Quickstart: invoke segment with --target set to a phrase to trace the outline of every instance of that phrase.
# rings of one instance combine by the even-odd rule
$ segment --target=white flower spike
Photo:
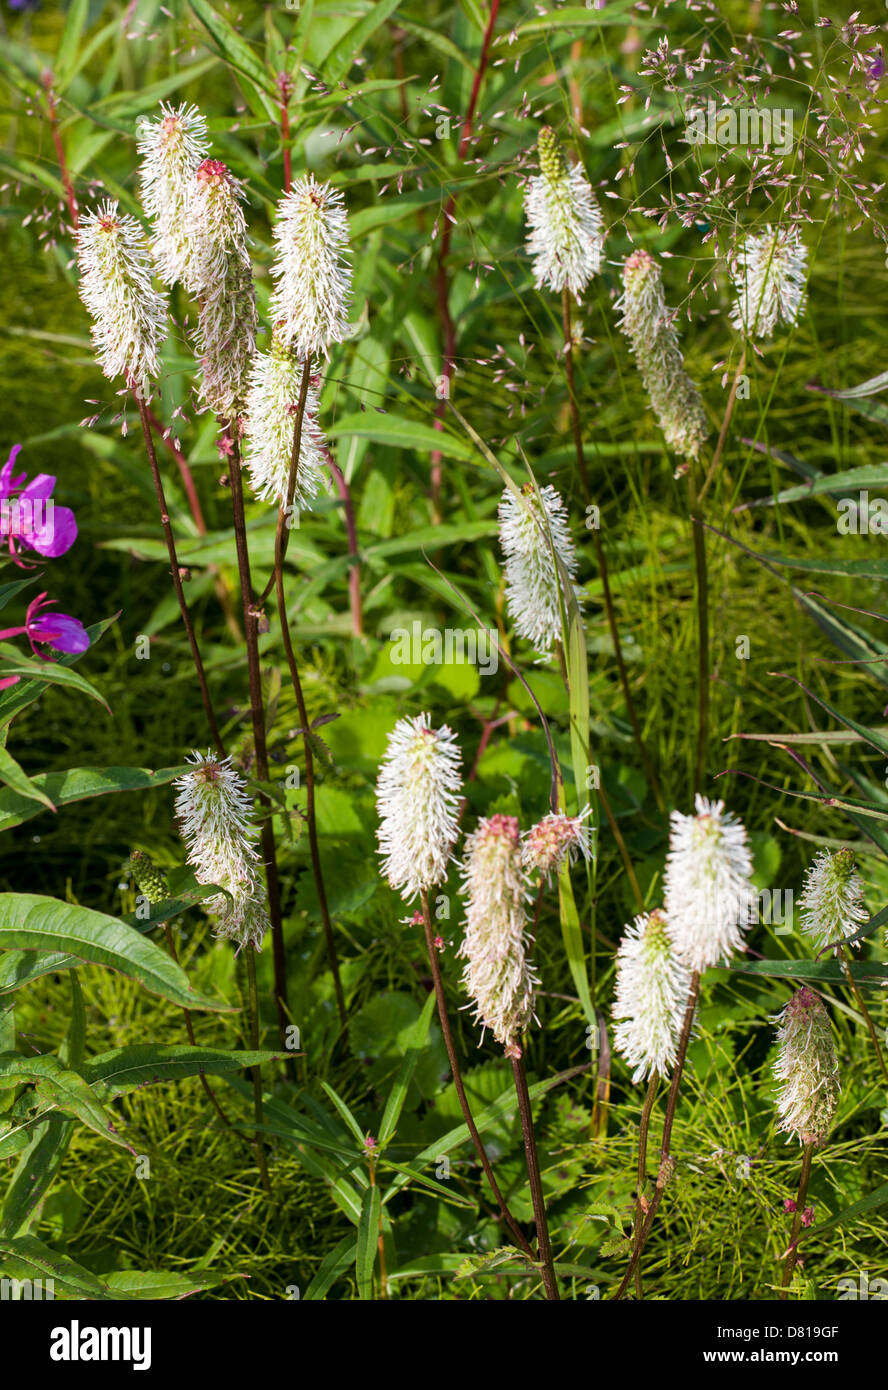
[[[638,915],[626,929],[618,950],[615,994],[612,1012],[615,1023],[614,1046],[633,1071],[634,1084],[646,1079],[655,1071],[661,1076],[667,1076],[674,1066],[690,988],[690,971],[676,956],[663,911]]]
[[[103,374],[111,380],[121,375],[144,396],[148,394],[151,379],[158,374],[158,350],[166,334],[166,302],[153,287],[147,240],[138,221],[130,215],[120,213],[117,201],[107,201],[81,219],[77,237],[77,250],[80,272],[80,295],[93,320],[92,339]]]
[[[270,302],[270,311],[275,330],[284,346],[290,348],[301,360],[328,356],[330,344],[342,341],[349,333],[346,316],[351,292],[352,270],[345,257],[348,247],[348,222],[341,192],[328,183],[318,183],[312,174],[298,181],[280,202],[273,235],[277,253],[271,270],[276,283]]]
[[[251,369],[246,410],[247,462],[252,489],[259,500],[273,502],[280,506],[285,502],[293,447],[295,420],[302,381],[303,363],[274,337],[269,353],[257,353]],[[298,509],[308,509],[325,482],[324,437],[318,424],[319,404],[317,386],[311,382],[307,390],[293,503]]]
[[[259,856],[255,847],[258,831],[244,779],[232,766],[230,758],[221,759],[210,753],[194,752],[189,759],[195,767],[177,779],[176,814],[196,878],[203,884],[215,884],[227,891],[207,901],[203,906],[216,920],[216,935],[235,941],[239,949],[251,943],[258,949],[269,926],[265,887],[259,868]]]
[[[626,258],[622,271],[623,291],[614,308],[623,315],[618,326],[628,338],[654,412],[670,448],[684,458],[696,459],[709,432],[702,400],[696,386],[686,372],[675,325],[675,314],[666,307],[660,266],[647,251],[638,250]]]
[[[538,143],[540,174],[529,179],[525,196],[525,214],[530,230],[526,248],[533,259],[533,272],[537,288],[547,287],[559,293],[566,287],[578,302],[590,279],[599,272],[602,260],[604,237],[600,210],[591,188],[580,166],[568,167],[554,132],[549,126],[540,131]]]
[[[518,636],[530,641],[541,654],[549,653],[562,634],[559,575],[552,552],[559,556],[572,582],[577,568],[576,554],[570,535],[565,504],[554,487],[548,485],[540,491],[545,520],[533,485],[529,483],[522,487],[520,501],[509,488],[504,491],[498,509],[500,543],[503,549],[507,607]],[[574,595],[581,606],[580,592],[574,585]]]
[[[195,178],[199,166],[209,153],[206,120],[195,106],[183,104],[176,108],[161,102],[161,116],[155,121],[143,117],[138,127],[138,151],[141,158],[141,198],[143,207],[153,226],[152,250],[159,276],[168,286],[184,279],[189,256],[188,219]]]
[[[462,785],[460,775],[461,753],[450,728],[431,729],[429,714],[399,719],[390,736],[377,781],[377,805],[380,821],[377,837],[386,880],[408,901],[444,881],[458,831],[458,796]]]
[[[462,980],[475,1006],[475,1019],[503,1045],[507,1056],[521,1057],[519,1038],[533,1016],[535,988],[539,980],[527,959],[527,911],[528,885],[521,861],[521,839],[517,819],[499,814],[481,820],[475,832],[467,839],[462,872],[462,895],[467,898],[465,936],[459,953],[467,962]]]
[[[723,801],[711,802],[697,794],[694,816],[672,811],[670,843],[665,876],[665,912],[677,954],[690,970],[703,972],[743,947],[743,929],[754,921],[757,895],[751,880],[753,866],[744,825],[724,808]]]
[[[869,918],[864,902],[864,883],[856,869],[853,851],[843,848],[834,854],[825,851],[818,853],[807,874],[800,900],[800,912],[802,927],[813,939],[816,947],[822,948],[853,935]]]
[[[778,1055],[774,1068],[775,1077],[781,1084],[776,1097],[780,1132],[796,1135],[802,1145],[812,1144],[821,1148],[828,1140],[841,1089],[839,1071],[829,1016],[820,996],[804,986],[789,1001],[778,1018]]]
[[[798,227],[774,230],[768,225],[762,235],[749,234],[742,244],[732,276],[736,299],[730,316],[734,327],[752,337],[771,339],[779,324],[793,325],[798,322],[806,305],[807,248],[802,244]]]

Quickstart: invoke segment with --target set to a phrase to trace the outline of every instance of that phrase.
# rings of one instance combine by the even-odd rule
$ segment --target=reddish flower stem
[[[442,430],[454,367],[456,346],[456,331],[449,307],[449,281],[447,263],[452,236],[455,195],[451,194],[445,207],[441,240],[436,275],[436,293],[443,340],[442,372],[438,393],[439,397],[434,429]],[[472,137],[474,121],[482,81],[486,70],[494,28],[499,8],[499,0],[491,0],[490,11],[482,42],[478,66],[475,73],[466,115],[463,123],[457,157],[463,159]],[[442,473],[442,453],[435,449],[431,459],[431,493],[433,508],[437,516]]]
[[[77,231],[79,224],[79,211],[70,174],[68,169],[64,147],[58,125],[57,104],[52,88],[53,74],[48,70],[41,76],[46,96],[49,123],[59,168],[65,192],[68,209],[73,229]]]

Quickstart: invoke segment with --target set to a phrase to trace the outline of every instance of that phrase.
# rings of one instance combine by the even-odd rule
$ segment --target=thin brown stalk
[[[183,589],[182,576],[177,556],[176,547],[146,406],[137,390],[135,396],[139,411],[145,445],[160,512],[160,519],[167,547],[175,593],[191,651],[203,703],[214,744],[221,757],[226,754],[216,719],[192,620]]]
[[[647,1151],[650,1121],[660,1078],[655,1069],[651,1074],[641,1116],[639,1137],[636,1202],[633,1229],[634,1239],[638,1237],[642,1229],[647,1203],[643,1192],[647,1179]],[[640,1262],[635,1268],[635,1285],[637,1298],[644,1298]]]
[[[427,950],[435,991],[438,1014],[455,1088],[464,1120],[477,1155],[503,1219],[519,1247],[529,1259],[535,1260],[534,1253],[509,1209],[498,1185],[487,1153],[471,1112],[465,1090],[451,1030],[429,908],[428,893],[424,890],[421,894],[422,912]]]
[[[699,993],[700,973],[695,971],[692,975],[687,1004],[667,1103],[661,1144],[659,1169],[655,1188],[641,1232],[636,1232],[633,1251],[626,1272],[614,1296],[615,1301],[621,1299],[633,1276],[650,1234],[663,1193],[672,1175],[674,1164],[670,1153],[671,1138],[679,1090],[692,1031]]]
[[[257,1130],[255,1149],[260,1180],[265,1191],[270,1195],[272,1191],[268,1171],[263,1138],[261,1131],[264,1124],[263,1090],[262,1085],[261,1068],[257,1065],[251,1068],[254,1099],[254,1114]],[[250,1012],[251,1048],[256,1052],[259,1048],[259,1027],[258,996],[255,961],[255,949],[251,941],[245,949],[247,968]]]
[[[246,528],[239,440],[237,436],[237,422],[231,422],[226,437],[230,445],[230,479],[235,537],[240,580],[257,780],[264,784],[269,781],[268,760],[258,638],[258,627],[261,610],[254,602]],[[258,794],[263,810],[260,841],[268,893],[268,907],[272,930],[275,1003],[282,1040],[286,1039],[288,1021],[286,964],[281,911],[281,899],[271,799],[263,788]]]
[[[59,127],[57,111],[57,103],[53,90],[53,75],[51,71],[46,71],[42,79],[46,97],[49,123],[71,222],[73,230],[77,231],[79,224],[79,211]]]
[[[801,1227],[811,1170],[814,1147],[814,1143],[809,1143],[804,1146],[803,1157],[794,1217],[788,1247],[785,1255],[782,1273],[780,1299],[785,1302],[798,1257],[798,1253],[796,1244]]]
[[[314,759],[311,744],[311,733],[298,666],[289,630],[284,583],[284,563],[289,535],[289,527],[298,474],[303,424],[311,371],[310,361],[306,360],[303,366],[299,397],[296,410],[290,468],[285,499],[279,511],[276,531],[274,568],[272,576],[284,649],[298,709],[304,750],[306,781],[306,815],[312,871],[319,904],[343,1037],[347,1041],[348,1023],[345,999],[341,981],[335,939],[329,911],[320,856],[316,824]]]
[[[592,528],[592,532],[606,615],[621,686],[629,720],[648,783],[659,809],[665,809],[661,788],[644,741],[632,694],[618,629],[605,552],[597,526]],[[562,309],[564,340],[564,359],[577,468],[584,497],[588,501],[590,497],[590,487],[582,437],[582,428],[574,375],[572,318],[570,291],[566,287],[562,294]]]
[[[542,1277],[547,1299],[557,1302],[560,1298],[554,1267],[532,1115],[532,1110],[524,1065],[523,1057],[512,1055],[511,1061],[522,1127],[528,1176],[532,1199]]]

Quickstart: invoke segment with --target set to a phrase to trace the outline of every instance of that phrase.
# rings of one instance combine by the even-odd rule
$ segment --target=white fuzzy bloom
[[[591,856],[590,827],[584,823],[592,809],[587,805],[577,816],[568,816],[565,812],[549,813],[523,835],[522,862],[529,873],[538,873],[546,878],[559,872],[566,858],[573,863],[578,853],[587,859]]]
[[[161,102],[161,117],[154,121],[144,117],[138,124],[138,151],[141,158],[141,200],[146,214],[153,224],[152,251],[159,276],[168,286],[184,279],[189,258],[188,217],[198,168],[209,152],[206,121],[196,106],[184,104],[175,109]]]
[[[298,181],[280,202],[274,232],[276,255],[271,272],[277,282],[270,301],[270,316],[282,343],[304,359],[328,355],[329,345],[347,337],[347,311],[351,290],[352,269],[344,257],[348,247],[348,220],[341,192],[328,183],[318,183],[312,174]]]
[[[550,485],[541,490],[545,520],[533,484],[525,484],[520,501],[509,488],[504,491],[498,509],[500,542],[505,556],[506,604],[517,634],[531,642],[540,653],[548,653],[562,634],[559,574],[552,551],[559,557],[572,581],[577,567],[576,553],[570,536],[566,507],[559,493]],[[582,606],[579,590],[573,586],[578,605]]]
[[[801,1144],[813,1143],[819,1147],[827,1142],[841,1091],[838,1065],[829,1016],[820,996],[804,986],[789,1001],[778,1018],[778,1053],[773,1073],[781,1085],[776,1097],[780,1132],[797,1135]]]
[[[264,934],[269,928],[265,887],[259,868],[259,856],[255,847],[258,831],[244,779],[232,766],[230,758],[221,759],[210,753],[194,752],[189,759],[195,768],[177,779],[176,814],[191,864],[200,883],[217,885],[228,892],[209,899],[203,906],[216,920],[216,935],[236,941],[239,949],[250,942],[259,948]]]
[[[677,954],[692,971],[705,971],[743,946],[742,930],[756,920],[757,893],[751,881],[753,866],[744,825],[730,813],[725,813],[723,801],[711,802],[697,794],[694,815],[688,816],[672,811],[670,842],[665,875],[665,912]]]
[[[589,280],[600,271],[604,241],[601,213],[591,187],[579,166],[568,167],[554,133],[548,126],[540,131],[538,149],[541,173],[529,180],[525,194],[525,214],[530,230],[526,246],[533,260],[533,272],[537,289],[546,286],[559,293],[566,287],[578,301]]]
[[[246,241],[246,225],[241,204],[244,192],[223,163],[209,159],[202,162],[196,173],[188,208],[187,227],[188,257],[185,269],[185,286],[198,302],[197,348],[199,359],[201,397],[214,414],[229,419],[239,415],[246,401],[248,375],[256,347],[257,314],[252,269]]]
[[[615,995],[611,1013],[615,1022],[614,1047],[633,1070],[632,1081],[637,1084],[655,1071],[661,1076],[668,1075],[674,1066],[690,989],[690,971],[676,956],[663,911],[638,916],[626,928],[617,953]]]
[[[461,754],[454,734],[447,726],[431,729],[429,714],[399,719],[390,736],[377,781],[377,806],[381,824],[377,832],[383,872],[391,886],[407,901],[444,881],[458,830],[458,794],[462,786],[460,775]]]
[[[257,353],[251,368],[246,411],[247,462],[251,487],[259,500],[285,504],[294,439],[295,424],[304,365],[295,354],[274,339],[269,353]],[[307,392],[300,439],[300,449],[293,503],[298,509],[307,509],[325,482],[324,463],[324,437],[318,424],[319,403],[317,386],[310,383]]]
[[[854,934],[869,918],[864,902],[864,882],[857,871],[852,850],[844,849],[834,854],[825,851],[818,853],[808,871],[800,900],[800,913],[802,926],[813,938],[816,946],[821,948]]]
[[[640,249],[626,258],[623,268],[623,292],[614,307],[622,316],[618,326],[628,338],[654,412],[669,446],[683,457],[696,459],[709,430],[700,393],[685,369],[675,322],[675,313],[666,307],[660,266],[648,252]]]
[[[153,286],[147,240],[137,219],[120,213],[117,201],[105,201],[97,211],[91,211],[82,218],[77,235],[77,250],[80,272],[80,295],[93,320],[92,339],[103,374],[111,380],[121,375],[134,384],[142,396],[148,392],[151,378],[157,375],[159,347],[166,335],[166,302]]]
[[[731,272],[736,298],[731,314],[731,320],[735,328],[751,337],[771,338],[779,322],[790,325],[795,324],[804,310],[806,300],[807,248],[802,244],[798,227],[774,231],[769,225],[761,236],[749,234],[745,239]]]
[[[459,953],[467,962],[462,981],[475,1005],[475,1020],[491,1030],[496,1040],[504,1046],[507,1056],[521,1056],[518,1038],[533,1016],[535,988],[539,980],[526,957],[528,885],[521,861],[521,839],[517,819],[499,814],[480,821],[477,830],[467,839],[462,871],[462,895],[467,898],[465,935]]]

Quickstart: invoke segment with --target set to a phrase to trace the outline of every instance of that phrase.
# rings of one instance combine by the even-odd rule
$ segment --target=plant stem
[[[803,1158],[791,1235],[784,1262],[781,1281],[780,1300],[785,1302],[798,1256],[796,1241],[800,1230],[810,1176],[814,1149],[814,1143],[809,1143],[804,1146]]]
[[[234,526],[241,590],[257,780],[267,784],[269,777],[258,633],[259,610],[254,606],[246,527],[239,442],[236,437],[237,423],[232,421],[227,434],[231,445],[230,460],[230,478]],[[281,899],[271,802],[267,792],[260,790],[259,799],[264,811],[261,827],[261,847],[267,883],[269,912],[272,928],[275,1001],[281,1037],[285,1039],[288,1020],[286,963],[281,910]]]
[[[694,548],[697,597],[698,656],[698,717],[696,757],[694,779],[694,791],[699,793],[703,782],[708,740],[709,710],[709,683],[708,583],[704,528],[696,489],[695,464],[693,460],[688,463],[688,505]]]
[[[443,338],[442,372],[438,385],[438,402],[434,424],[435,430],[442,430],[455,363],[456,343],[456,330],[449,307],[449,285],[447,264],[452,236],[455,195],[451,194],[445,206],[441,239],[435,280],[439,315]],[[474,77],[457,153],[458,161],[464,160],[472,136],[474,119],[499,8],[499,0],[491,0],[488,21],[484,32],[478,64]],[[434,517],[438,519],[438,505],[442,474],[442,453],[436,449],[431,455],[431,498]]]
[[[650,1234],[659,1204],[674,1167],[670,1152],[671,1137],[679,1089],[694,1021],[699,993],[700,973],[695,971],[692,976],[683,1024],[668,1098],[661,1143],[660,1162],[655,1190],[641,1231],[636,1233],[633,1252],[627,1270],[614,1297],[617,1301],[622,1297],[633,1275]]]
[[[336,484],[343,506],[346,530],[349,548],[349,558],[353,561],[349,569],[349,594],[353,636],[363,637],[363,619],[360,583],[360,560],[354,508],[349,487],[341,470],[329,450],[325,450],[326,462]]]
[[[76,234],[79,224],[79,212],[58,124],[57,103],[52,89],[53,75],[50,70],[43,74],[42,80],[46,96],[49,123],[72,226]]]
[[[289,536],[289,524],[296,487],[301,448],[301,438],[311,371],[311,362],[307,358],[303,367],[295,420],[290,467],[284,504],[279,509],[276,532],[274,570],[272,576],[284,649],[298,708],[304,752],[306,776],[306,814],[312,869],[321,915],[343,1037],[347,1042],[348,1022],[344,993],[340,976],[336,946],[325,889],[316,827],[314,764],[309,723],[300,676],[288,625],[284,584],[284,564]]]
[[[538,1247],[543,1281],[547,1299],[551,1301],[559,1301],[559,1295],[549,1236],[546,1210],[538,1159],[530,1099],[523,1059],[520,1055],[511,1057],[512,1066],[522,1127],[528,1175],[533,1205]]]
[[[233,1126],[221,1106],[205,1074],[201,1072],[199,1076],[202,1087],[225,1127],[233,1130]],[[166,922],[164,926],[164,934],[170,956],[178,964],[179,959],[170,923]],[[186,1031],[189,1042],[192,1046],[196,1046],[196,1042],[191,1013],[187,1008],[182,1008]]]
[[[184,593],[176,548],[146,405],[138,392],[134,391],[140,415],[144,440],[160,512],[160,518],[166,542],[175,593],[186,632],[211,733],[216,749],[220,756],[225,756],[225,750],[211,701],[205,673],[190,613]]]
[[[271,1196],[271,1188],[261,1129],[264,1124],[264,1114],[261,1069],[258,1065],[251,1068],[254,1098],[254,1115],[258,1130],[256,1138],[256,1155],[261,1183],[266,1192]],[[255,949],[251,941],[246,947],[246,954],[250,1012],[251,1048],[256,1052],[259,1048],[259,1027],[258,996],[255,961]]]
[[[651,1074],[641,1116],[639,1138],[636,1204],[633,1231],[636,1240],[642,1228],[646,1205],[643,1191],[646,1181],[647,1149],[650,1121],[659,1081],[659,1077],[655,1069]],[[635,1285],[638,1298],[643,1298],[640,1262],[635,1269]]]
[[[649,785],[660,810],[666,809],[661,789],[646,747],[632,696],[628,673],[623,655],[610,584],[607,561],[598,528],[594,526],[592,533],[607,619],[621,686],[633,734]],[[577,467],[584,496],[588,502],[590,496],[590,488],[582,438],[582,429],[574,376],[571,297],[566,287],[562,294],[562,308],[564,339],[564,358]]]
[[[874,1046],[878,1062],[884,1079],[888,1084],[888,1069],[875,1026],[858,985],[851,970],[847,948],[843,947],[839,953],[841,966],[850,990],[857,1003]]]
[[[740,379],[744,371],[746,360],[746,352],[744,348],[729,394],[715,451],[702,488],[700,492],[698,502],[702,503],[717,474],[718,467],[722,456],[729,426],[733,413]]]
[[[423,890],[421,894],[422,913],[428,954],[436,998],[438,1013],[454,1084],[462,1113],[477,1155],[501,1214],[520,1249],[531,1260],[535,1259],[532,1249],[510,1211],[497,1183],[487,1154],[471,1113],[462,1078],[451,1031],[443,985],[431,921],[427,891]]]

